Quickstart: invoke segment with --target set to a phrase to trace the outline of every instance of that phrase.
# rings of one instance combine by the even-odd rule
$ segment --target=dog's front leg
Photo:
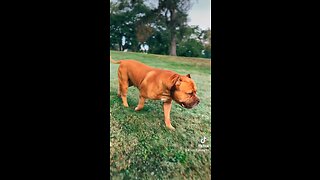
[[[145,101],[145,98],[140,95],[139,96],[139,102],[136,108],[135,107],[135,111],[139,111],[139,110],[143,109]]]
[[[165,124],[167,128],[171,130],[175,130],[175,128],[171,125],[170,118],[170,112],[172,105],[172,100],[171,100],[164,102],[163,106],[164,112]]]

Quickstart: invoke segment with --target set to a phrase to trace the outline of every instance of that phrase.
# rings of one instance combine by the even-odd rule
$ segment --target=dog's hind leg
[[[127,93],[129,84],[128,79],[127,73],[122,73],[124,72],[119,70],[118,73],[119,85],[118,94],[120,94],[123,104],[125,107],[129,107],[127,100]]]
[[[120,82],[119,82],[117,96],[120,97],[121,97],[120,86]]]

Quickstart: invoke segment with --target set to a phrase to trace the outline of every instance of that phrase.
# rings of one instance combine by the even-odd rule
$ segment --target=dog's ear
[[[191,78],[190,74],[187,74],[186,77],[187,77],[191,79]]]
[[[180,76],[179,77],[176,82],[176,83],[174,84],[179,86],[180,85],[182,80]]]
[[[180,85],[181,84],[181,80],[180,75],[176,74],[175,74],[171,76],[168,82],[169,82],[167,85],[168,88],[171,89],[176,85]]]

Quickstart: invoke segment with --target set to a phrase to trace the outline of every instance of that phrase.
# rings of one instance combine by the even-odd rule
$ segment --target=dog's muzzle
[[[178,103],[183,107],[189,109],[191,109],[198,105],[200,103],[200,99],[198,98],[197,98],[191,102],[186,101],[188,102],[184,102]]]

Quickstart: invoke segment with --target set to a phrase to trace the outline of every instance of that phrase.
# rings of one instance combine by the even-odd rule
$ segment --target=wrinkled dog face
[[[195,84],[193,80],[191,78],[189,74],[186,76],[181,76],[179,80],[177,82],[175,86],[175,90],[173,94],[173,99],[179,104],[183,107],[190,109],[194,107],[199,104],[200,100],[196,94],[197,89]]]

